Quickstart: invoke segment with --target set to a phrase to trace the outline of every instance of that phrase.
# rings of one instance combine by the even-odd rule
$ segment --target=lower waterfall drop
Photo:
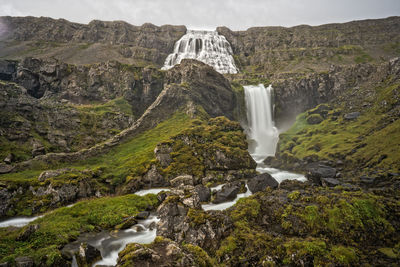
[[[272,99],[273,89],[271,85],[266,88],[261,84],[255,85],[244,86],[247,111],[247,115],[248,125],[247,134],[250,141],[250,153],[257,163],[262,162],[266,157],[275,155],[276,146],[278,141],[279,135],[277,128],[274,126],[273,115],[273,106]]]
[[[249,142],[249,153],[257,163],[257,167],[256,170],[261,173],[268,173],[280,183],[284,180],[294,180],[305,181],[306,179],[303,175],[289,172],[273,168],[265,165],[263,161],[269,156],[274,156],[279,138],[279,133],[277,128],[275,127],[273,119],[273,89],[271,85],[266,88],[261,84],[255,85],[244,86],[248,125],[246,132]]]

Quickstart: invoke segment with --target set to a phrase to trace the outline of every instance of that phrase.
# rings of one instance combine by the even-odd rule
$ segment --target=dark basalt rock
[[[271,175],[267,173],[263,173],[263,174],[257,176],[251,179],[247,182],[247,184],[251,192],[254,193],[265,190],[268,187],[270,187],[274,189],[278,187],[280,185],[279,184]]]
[[[16,63],[12,61],[0,60],[0,80],[4,80],[9,81],[12,79],[14,74],[16,70]]]
[[[360,116],[360,112],[350,112],[352,113],[348,113],[344,115],[344,119],[348,120],[352,120],[356,119]]]
[[[89,244],[83,243],[82,242],[79,248],[79,252],[77,256],[77,261],[79,266],[85,266],[90,265],[101,258],[101,254],[99,250]]]
[[[312,163],[307,166],[308,173],[306,175],[307,179],[318,185],[321,185],[321,178],[334,178],[336,175],[336,169],[319,163]]]
[[[341,184],[340,181],[334,178],[322,178],[321,181],[322,185],[328,187],[334,187]]]
[[[222,189],[216,192],[215,197],[212,202],[212,203],[216,204],[228,201],[235,199],[240,190],[240,183],[228,183],[222,187]]]
[[[196,185],[194,189],[197,193],[199,197],[201,203],[202,202],[209,202],[209,201],[211,197],[211,192],[210,188],[207,187],[202,185]]]

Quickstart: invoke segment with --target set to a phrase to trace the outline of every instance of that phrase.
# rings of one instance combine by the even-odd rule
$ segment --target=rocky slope
[[[269,75],[264,78],[269,78],[275,73],[289,72],[293,73],[318,71],[327,71],[332,63],[343,65],[349,63],[388,60],[399,53],[399,39],[400,17],[391,17],[386,19],[356,21],[342,24],[329,24],[318,26],[312,26],[302,25],[290,28],[278,27],[258,27],[236,32],[224,27],[217,28],[218,32],[226,37],[231,44],[238,64],[242,71],[256,72]]]
[[[54,57],[65,62],[77,64],[89,64],[107,61],[112,59],[118,61],[137,65],[150,63],[159,66],[163,64],[166,57],[173,49],[175,43],[186,31],[186,27],[166,25],[159,27],[148,23],[141,26],[134,26],[122,21],[107,22],[94,20],[88,24],[73,23],[63,19],[56,20],[51,18],[42,17],[38,18],[32,17],[1,17],[0,22],[3,30],[0,37],[1,57],[19,59],[28,55],[46,58]]]

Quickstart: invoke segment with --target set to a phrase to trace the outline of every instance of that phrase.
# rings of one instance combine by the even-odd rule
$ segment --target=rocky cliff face
[[[312,27],[306,25],[302,25],[290,28],[278,27],[261,27],[251,28],[245,31],[232,31],[225,27],[220,27],[216,29],[231,43],[238,64],[243,70],[271,74],[277,72],[300,72],[327,70],[331,63],[342,64],[358,62],[379,61],[383,58],[387,60],[398,54],[400,30],[400,17],[391,17],[386,19],[356,21],[342,24],[330,24]]]
[[[48,57],[49,53],[55,57],[71,63],[94,63],[114,59],[118,59],[123,62],[132,63],[139,61],[151,62],[157,65],[163,64],[166,57],[172,50],[176,40],[186,33],[186,27],[166,25],[159,27],[148,23],[141,26],[134,26],[122,21],[114,21],[110,22],[98,21],[93,21],[86,25],[84,24],[73,23],[62,19],[57,20],[44,17],[37,18],[33,17],[0,17],[0,23],[5,30],[0,38],[2,50],[1,55],[14,58],[18,58],[21,53],[34,55],[33,51],[28,51],[37,49],[43,51],[36,51],[44,57]],[[49,47],[45,44],[54,44]],[[13,41],[12,45],[9,44]]]
[[[10,61],[0,61],[0,72],[4,81],[0,84],[3,93],[0,101],[2,118],[1,122],[2,136],[2,144],[1,154],[3,158],[10,153],[15,154],[14,161],[30,158],[31,150],[33,157],[48,152],[74,151],[91,146],[109,138],[132,125],[154,101],[163,88],[163,73],[153,68],[143,68],[126,65],[113,61],[85,66],[75,66],[49,59],[43,60],[32,58],[25,58],[22,62]]]

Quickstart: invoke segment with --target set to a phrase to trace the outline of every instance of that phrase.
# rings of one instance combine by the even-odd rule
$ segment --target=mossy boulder
[[[323,117],[319,114],[312,114],[308,116],[307,116],[306,120],[308,124],[313,125],[321,123],[323,121]]]

